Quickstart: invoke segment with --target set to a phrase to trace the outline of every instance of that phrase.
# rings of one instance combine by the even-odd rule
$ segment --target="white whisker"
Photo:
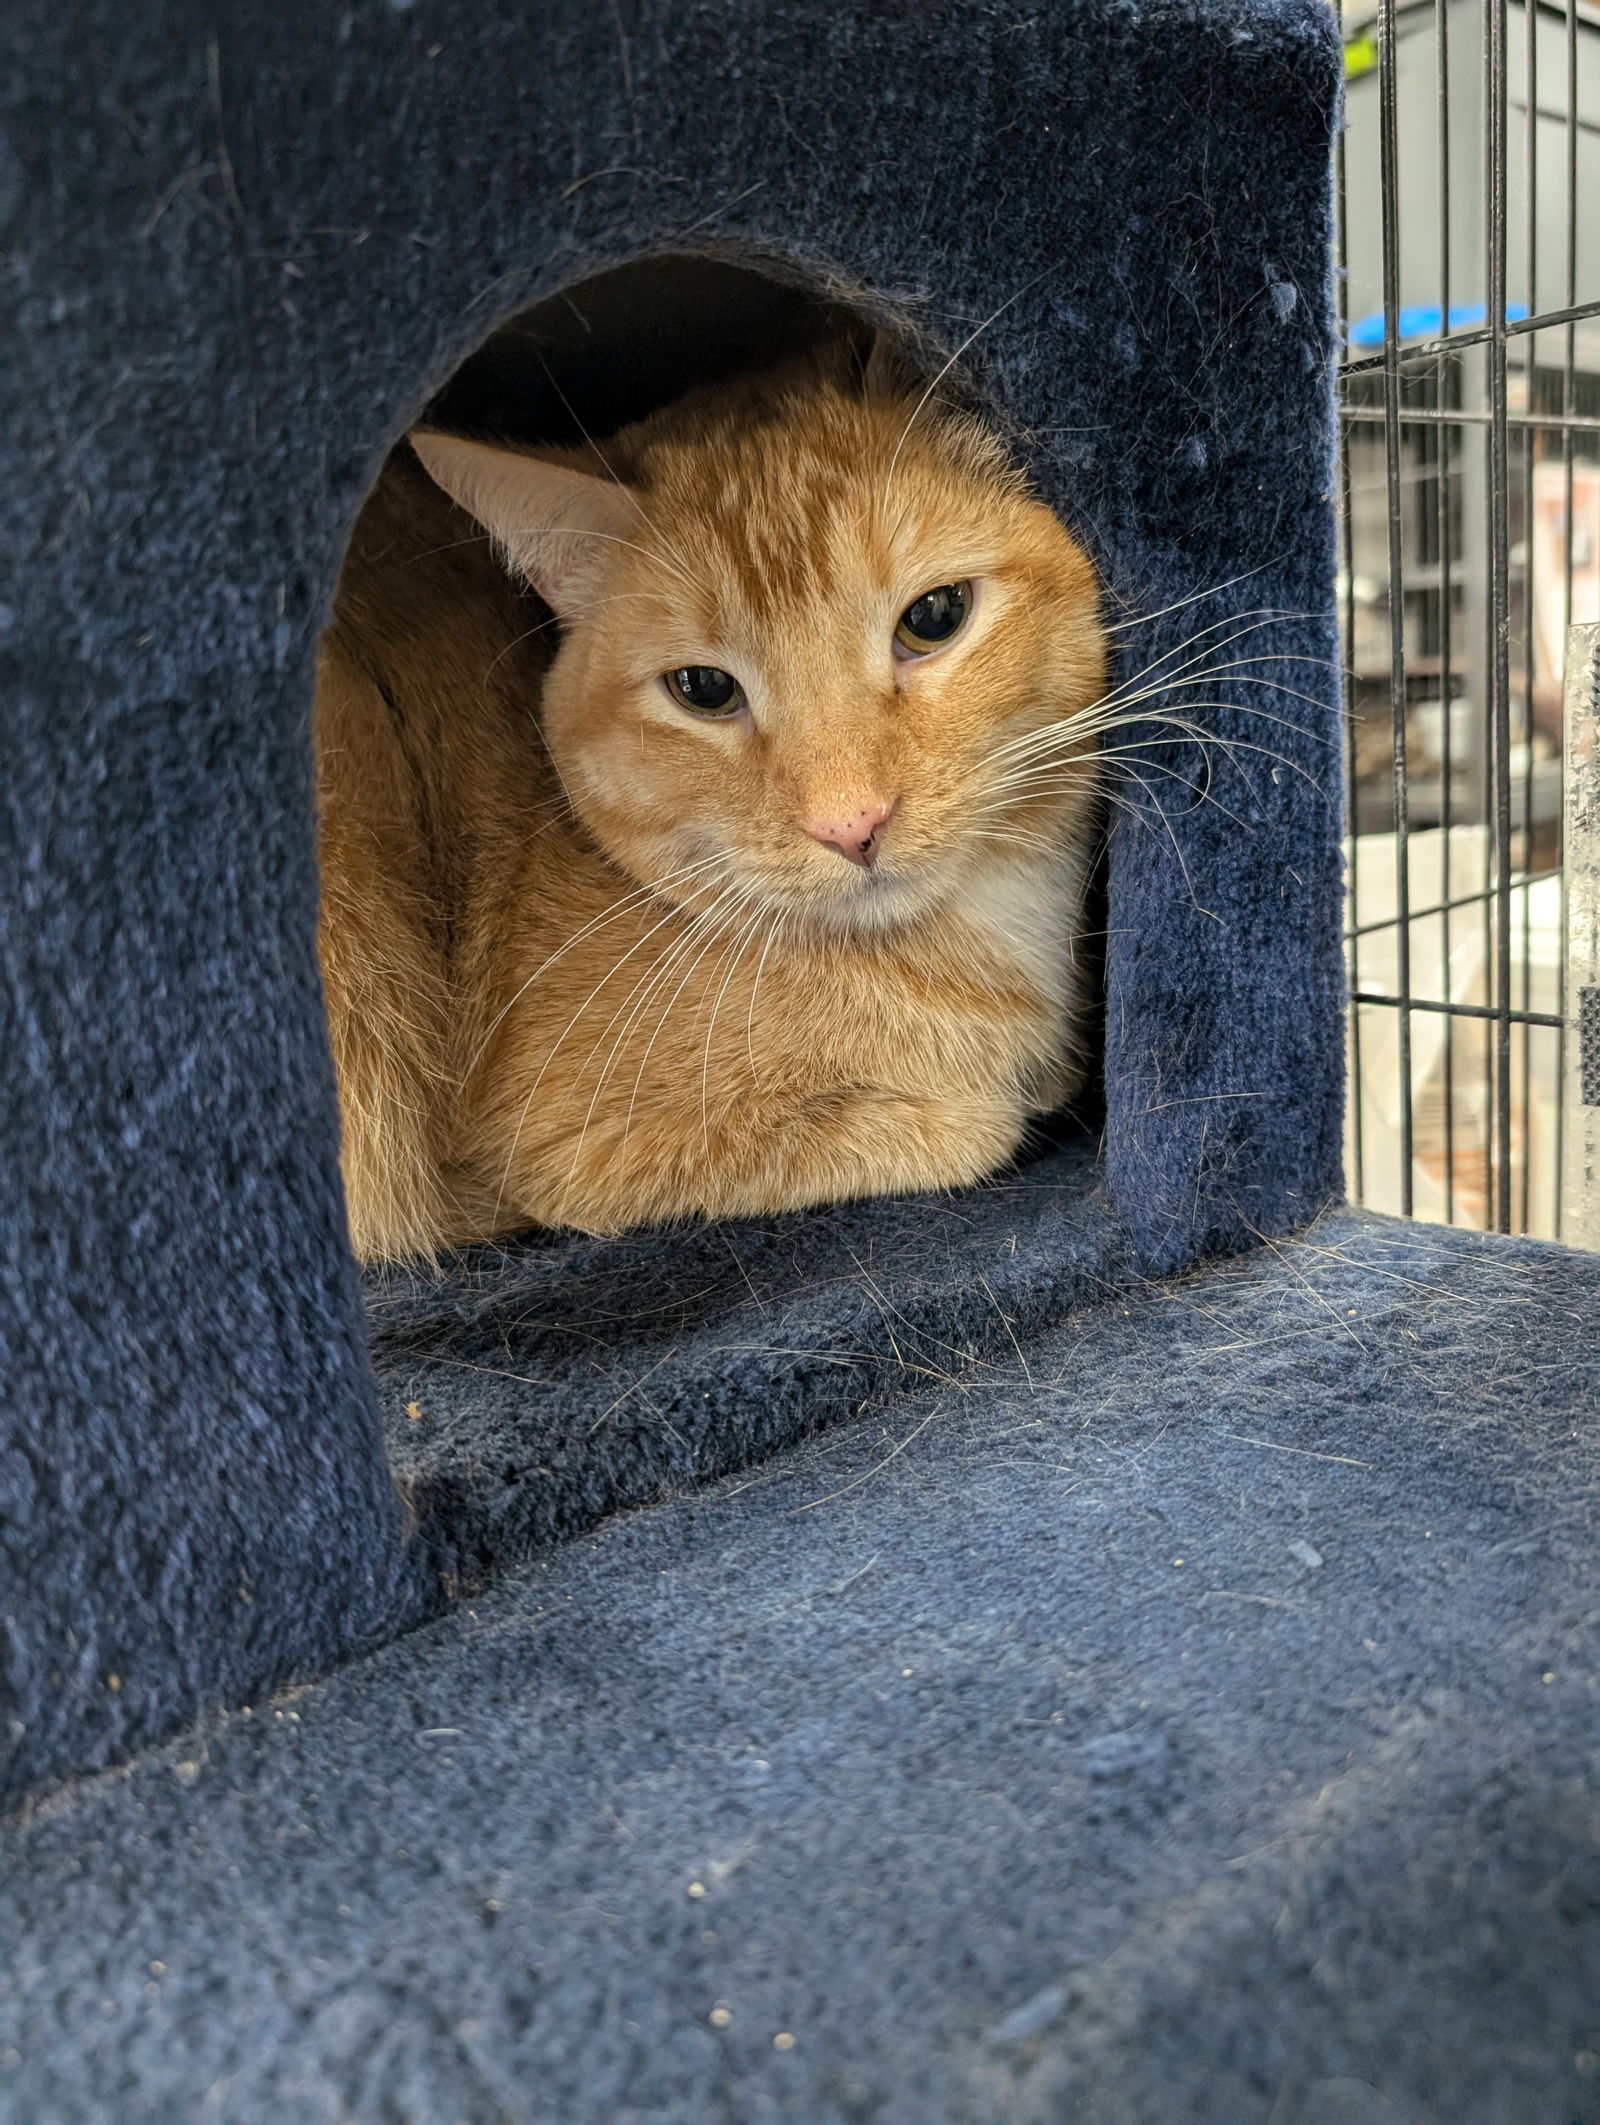
[[[1174,612],[1213,596],[1217,596],[1275,565],[1272,560],[1224,582],[1193,594],[1149,613],[1136,613],[1116,622],[1104,623],[1103,631],[1110,634],[1138,625],[1149,624]]]
[[[631,1131],[632,1119],[651,1054],[681,994],[719,938],[721,931],[713,928],[712,933],[690,963],[659,1016],[641,1057],[623,1126],[621,1144],[625,1146]],[[754,889],[747,886],[737,893],[727,911],[736,920],[743,907],[747,905]],[[713,912],[721,912],[721,903],[714,907]]]
[[[709,1135],[709,1077],[711,1052],[716,1020],[721,1003],[745,950],[759,930],[768,912],[763,896],[738,938],[730,957],[727,969],[712,1006],[702,1056],[702,1094],[701,1098],[702,1140],[708,1166],[713,1163]]]
[[[886,472],[880,506],[886,506],[901,451],[913,426],[939,385],[965,352],[1011,307],[1049,274],[1048,266],[1020,287],[966,336],[930,380],[905,423]]]
[[[719,854],[673,871],[631,891],[584,924],[534,968],[494,1018],[466,1067],[468,1075],[481,1060],[494,1033],[507,1014],[546,971],[589,935],[609,925],[638,904],[654,897],[669,885],[682,884],[684,880],[724,862],[725,858]],[[668,903],[667,920],[679,903]]]
[[[746,1035],[747,1052],[753,1081],[760,1081],[753,1050],[753,1024],[762,976],[773,943],[787,926],[788,912],[780,909],[757,964],[747,1016]]]
[[[548,1051],[540,1068],[530,1085],[521,1107],[517,1126],[514,1132],[503,1172],[496,1207],[496,1215],[510,1181],[510,1174],[532,1102],[557,1054],[569,1036],[573,1032],[589,1006],[626,962],[639,950],[662,928],[686,912],[682,906],[670,906],[656,923],[639,937],[619,959],[614,962],[569,1018],[564,1028]],[[707,890],[718,881],[711,879],[703,887],[696,888],[696,892]],[[598,1039],[585,1060],[585,1067],[598,1046]],[[603,1029],[599,1037],[603,1040],[605,1032],[615,1020],[615,1013],[607,1028]],[[575,938],[570,940],[568,944],[576,942]],[[698,915],[694,920],[702,919]],[[600,925],[588,925],[592,928]]]

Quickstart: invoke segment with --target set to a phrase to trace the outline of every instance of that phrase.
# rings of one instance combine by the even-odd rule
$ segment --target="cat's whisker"
[[[519,634],[503,645],[481,675],[480,684],[486,698],[490,679],[499,664],[523,643],[553,627],[556,623],[552,614]]]
[[[759,1073],[753,1049],[753,1028],[762,975],[773,944],[788,925],[788,911],[779,909],[757,964],[747,1016],[746,1033],[746,1045],[752,1079],[759,1082]]]
[[[1288,767],[1314,787],[1320,787],[1313,775],[1292,757],[1247,740],[1223,738],[1200,727],[1176,723],[1178,733],[1175,737],[1142,739],[1125,744],[1099,748],[1096,758],[1108,759],[1126,757],[1141,758],[1147,752],[1163,746],[1193,745],[1203,750],[1213,745],[1230,757],[1241,752],[1255,753],[1271,763]]]
[[[438,555],[476,544],[492,544],[492,534],[482,529],[458,539],[449,540],[407,556],[403,565],[414,566]]]
[[[691,917],[684,931],[669,941],[663,952],[639,973],[570,1076],[574,1086],[580,1085],[611,1030],[623,1021],[599,1070],[589,1106],[574,1151],[567,1184],[569,1191],[594,1109],[634,1025],[651,1000],[704,930],[714,926],[715,914],[728,889],[708,908]]]
[[[1062,779],[1051,785],[1046,785],[1035,791],[1026,792],[1022,798],[1010,793],[998,796],[992,802],[974,807],[968,816],[974,819],[1015,815],[1023,801],[1032,796],[1045,796],[1069,793],[1084,786],[1088,778],[1066,779],[1072,773],[1068,767],[1055,771]]]
[[[717,896],[707,907],[689,914],[681,934],[669,940],[652,962],[641,972],[592,1043],[576,1073],[580,1078],[592,1063],[608,1033],[621,1018],[625,1020],[601,1069],[600,1082],[602,1086],[634,1024],[654,995],[701,936],[719,934],[722,917],[743,901],[746,892],[728,879]],[[631,954],[624,954],[611,970],[614,974]]]
[[[672,909],[614,961],[569,1020],[556,1044],[558,1049],[594,1001],[635,954],[676,917],[683,917],[686,927],[680,935],[668,939],[655,958],[649,960],[593,1040],[574,1073],[579,1078],[588,1070],[610,1030],[624,1017],[635,998],[641,998],[641,1009],[655,987],[690,941],[713,922],[735,888],[730,880],[722,879],[717,896],[706,908],[692,910],[686,906]],[[637,1012],[630,1015],[617,1041],[624,1039]],[[718,885],[720,881],[712,879],[702,891]]]
[[[1177,782],[1192,793],[1197,805],[1210,803],[1244,832],[1253,832],[1253,828],[1208,787],[1192,782],[1178,770],[1154,761],[1142,761],[1139,768],[1129,769],[1125,778],[1144,787],[1143,771],[1153,772]]]
[[[541,824],[528,830],[525,840],[529,845],[573,817],[570,802],[564,797],[540,808],[547,810],[551,815]]]
[[[1093,777],[1098,762],[1162,745],[1218,743],[1223,741],[1208,741],[1204,733],[1174,719],[1180,736],[1163,739],[1153,738],[1124,746],[1102,746],[1088,752],[1080,751],[1035,761],[988,781],[985,786],[991,793],[1017,795],[1023,794],[1065,772],[1075,769],[1085,778]]]
[[[1137,804],[1124,793],[1107,792],[1105,797],[1134,825],[1148,833],[1159,835],[1158,829],[1152,820],[1148,809]],[[1168,838],[1172,838],[1170,823],[1164,811],[1157,807],[1157,814],[1161,828],[1166,831]],[[1185,868],[1186,881],[1189,876]],[[1180,852],[1179,859],[1181,865],[1182,861]]]
[[[1156,805],[1156,816],[1159,821],[1159,829],[1146,809],[1134,803],[1124,792],[1103,785],[1096,790],[1096,797],[1125,815],[1144,832],[1165,831],[1168,839],[1173,841],[1174,851],[1193,900],[1192,882],[1181,850],[1173,836],[1170,821],[1164,809]],[[1005,829],[985,828],[980,830],[986,839],[1002,840],[1009,838]],[[1060,855],[1060,845],[1046,843],[1049,853]]]
[[[608,926],[644,902],[656,897],[665,889],[725,862],[726,858],[719,853],[639,886],[613,903],[570,935],[529,974],[490,1023],[466,1067],[469,1076],[481,1061],[489,1043],[504,1018],[522,999],[537,980],[577,945],[596,932]],[[670,905],[662,920],[669,920],[674,908]]]
[[[1159,676],[1151,686],[1140,690],[1139,697],[1146,693],[1181,684],[1216,683],[1248,671],[1255,665],[1288,663],[1305,664],[1329,670],[1339,669],[1336,660],[1307,656],[1287,658],[1272,654],[1234,658],[1225,662],[1203,665],[1192,671],[1184,669]],[[1292,697],[1310,700],[1315,705],[1322,706],[1318,697],[1306,695],[1280,681],[1254,681],[1253,683],[1270,685]],[[1124,697],[1120,691],[1105,698],[1115,699]]]
[[[708,1165],[713,1161],[709,1133],[709,1092],[711,1051],[717,1017],[723,999],[747,947],[759,931],[769,912],[766,895],[759,895],[754,912],[740,933],[711,1009],[702,1056],[701,1116],[703,1145]]]
[[[1276,624],[1318,617],[1312,614],[1277,607],[1263,606],[1224,613],[1175,642],[1157,651],[1146,668],[1152,669],[1171,658],[1204,643],[1208,637],[1230,628],[1237,628],[1243,633],[1261,631]]]
[[[509,1183],[510,1168],[526,1122],[533,1095],[569,1034],[575,1029],[588,1006],[632,955],[642,945],[681,910],[672,910],[613,964],[569,1020],[549,1052],[523,1103],[502,1183],[502,1192]],[[596,1055],[606,1035],[627,1010],[630,1002],[644,989],[646,1001],[661,976],[663,967],[670,967],[683,947],[683,938],[670,941],[663,958],[647,966],[599,1033],[573,1074],[574,1081],[579,1082]],[[620,1046],[636,1016],[636,1012],[631,1015],[614,1043],[596,1087],[596,1100]],[[697,935],[699,927],[732,889],[724,883],[718,902],[713,902],[711,910],[703,910],[689,920],[688,936]],[[587,1117],[568,1177],[568,1192],[587,1128]],[[594,1109],[591,1100],[590,1117]]]
[[[1156,689],[1178,683],[1194,672],[1208,677],[1225,668],[1217,661],[1224,653],[1285,616],[1271,612],[1259,615],[1235,615],[1166,648],[1146,664],[1117,682],[1104,698],[1115,699],[1129,695],[1143,680]],[[1258,660],[1333,667],[1334,660],[1286,650]],[[1234,631],[1215,641],[1205,640],[1223,626],[1234,626]]]
[[[1017,809],[1017,799],[1008,799],[976,808],[969,816],[976,819],[1014,816]],[[1094,794],[1097,801],[1103,800],[1109,803],[1125,803],[1126,799],[1117,789],[1102,780],[1094,784]],[[1082,789],[1086,778],[1079,778],[1073,781],[1063,780],[1059,787],[1059,794],[1069,794]],[[1061,853],[1061,844],[1057,842],[1046,842],[1053,853]],[[987,836],[1001,830],[991,828],[979,829]],[[1071,770],[1063,769],[1064,778]],[[1057,793],[1046,789],[1045,795]]]
[[[1237,660],[1231,665],[1200,672],[1184,682],[1179,672],[1163,674],[1136,688],[1131,679],[1062,718],[1019,734],[993,750],[986,758],[996,760],[1029,750],[1048,736],[1063,735],[1090,736],[1109,716],[1123,715],[1143,701],[1162,699],[1182,683],[1199,684],[1220,683],[1236,670],[1241,671],[1252,661],[1278,661],[1267,657],[1260,660]],[[1277,682],[1254,680],[1249,682],[1292,694],[1296,690],[1277,686]],[[1297,696],[1320,706],[1311,696]],[[1258,714],[1263,712],[1241,708],[1241,712]]]
[[[1020,801],[1066,793],[1075,785],[1065,780],[1052,784],[1048,777],[1067,777],[1075,763],[1067,762],[1054,769],[1048,768],[1037,771],[1039,780],[1030,788],[1013,788],[1009,793],[1009,802],[1003,801],[982,810],[1003,812]],[[1210,802],[1244,830],[1250,830],[1246,822],[1208,788],[1201,788],[1177,770],[1155,761],[1142,760],[1152,771],[1177,781],[1192,792],[1198,802]],[[1128,747],[1108,750],[1140,756],[1140,748]],[[1136,769],[1128,772],[1128,780],[1143,781]],[[1096,758],[1106,758],[1106,752],[1102,751]],[[1116,794],[1107,790],[1108,797]]]
[[[1253,657],[1237,659],[1227,665],[1212,668],[1216,670],[1229,670],[1240,669],[1254,663],[1304,664],[1326,670],[1340,671],[1342,667],[1338,659],[1318,656],[1308,653],[1287,653],[1276,651]],[[1200,677],[1212,677],[1212,671],[1201,671]]]
[[[1136,680],[1147,679],[1154,688],[1211,679],[1251,662],[1292,663],[1336,669],[1335,660],[1304,653],[1273,653],[1250,659],[1237,659],[1225,664],[1218,661],[1221,655],[1271,624],[1266,620],[1257,620],[1175,664],[1171,660],[1191,643],[1179,644],[1112,689],[1106,698],[1122,697]]]
[[[1004,816],[1030,804],[1068,796],[1083,788],[1086,778],[1072,778],[1070,768],[1056,770],[1056,779],[1042,781],[1028,789],[1004,793],[990,806],[983,808],[976,816]],[[1206,787],[1202,788],[1180,770],[1155,761],[1142,758],[1122,771],[1124,781],[1140,782],[1140,765],[1152,772],[1178,781],[1195,792],[1200,801],[1211,802],[1231,817],[1230,808],[1209,788],[1209,766],[1206,770]],[[1095,785],[1097,794],[1113,799],[1118,792],[1103,778]]]
[[[1251,634],[1261,631],[1284,616],[1274,609],[1264,608],[1223,617],[1162,650],[1147,663],[1118,680],[1101,699],[1113,700],[1123,697],[1143,679],[1156,688],[1176,683],[1183,672],[1231,647]],[[1208,638],[1227,626],[1237,630],[1220,641],[1206,642]],[[1172,661],[1201,644],[1195,655],[1176,665]],[[1295,657],[1286,657],[1284,661],[1301,661]]]
[[[885,477],[880,504],[886,508],[895,471],[903,448],[912,428],[938,387],[968,349],[1009,309],[1049,274],[1052,268],[1046,267],[1026,282],[975,327],[950,355],[926,386],[907,419],[897,441]]]
[[[1223,685],[1260,687],[1324,711],[1327,705],[1324,700],[1280,681],[1251,676],[1251,666],[1282,661],[1272,656],[1238,659],[1182,678],[1177,677],[1130,696],[1117,697],[1121,707],[1144,698],[1157,698],[1177,685]],[[1240,703],[1208,703],[1212,706],[1228,705],[1236,712],[1257,715],[1269,713]],[[1296,661],[1312,662],[1333,668],[1328,660],[1307,658]],[[1303,724],[1289,724],[1291,728],[1311,734]]]
[[[533,1101],[545,1077],[570,1034],[574,1031],[589,1006],[624,964],[659,931],[684,911],[681,907],[674,906],[668,908],[658,921],[642,934],[628,950],[608,968],[606,972],[568,1019],[565,1025],[548,1050],[539,1070],[530,1084],[521,1106],[502,1175],[499,1195],[496,1201],[496,1212],[497,1216],[510,1182],[510,1174]],[[585,1062],[585,1066],[592,1057],[609,1026],[626,1006],[628,999],[624,998],[624,1003],[602,1031]],[[586,930],[603,926],[625,910],[620,906],[608,913],[604,923],[598,920],[586,926]],[[718,882],[714,879],[695,889],[691,897],[714,886]],[[569,949],[578,939],[574,935],[561,950]],[[629,897],[635,901],[641,896],[637,894]],[[630,997],[637,991],[637,983],[634,990],[629,992]],[[560,957],[559,952],[551,958]],[[523,989],[530,985],[525,982]],[[479,1055],[483,1052],[480,1046]],[[503,1010],[500,1017],[505,1015]]]
[[[1331,669],[1335,667],[1334,660],[1306,654],[1267,653],[1256,657],[1225,658],[1224,653],[1234,649],[1260,630],[1253,625],[1206,647],[1203,652],[1173,662],[1171,655],[1158,660],[1118,682],[1103,698],[1110,700],[1142,697],[1153,690],[1212,679],[1257,662],[1302,665]]]
[[[1047,757],[1014,765],[987,785],[994,790],[1023,789],[1035,776],[1048,775],[1073,758],[1087,762],[1125,755],[1136,755],[1159,746],[1191,743],[1203,748],[1215,746],[1231,757],[1240,752],[1253,752],[1274,763],[1288,767],[1313,787],[1320,787],[1316,777],[1300,763],[1270,747],[1246,739],[1223,736],[1174,712],[1180,708],[1210,708],[1211,703],[1178,703],[1159,717],[1131,716],[1117,720],[1125,727],[1139,727],[1155,721],[1178,732],[1177,738],[1147,736],[1122,746],[1099,745],[1091,752],[1081,752],[1065,757]],[[1280,723],[1285,720],[1268,716],[1267,720]]]
[[[1182,846],[1164,809],[1158,803],[1155,807],[1156,818],[1171,847],[1181,873],[1191,902],[1197,910],[1215,917],[1214,911],[1202,908],[1194,889],[1193,879]],[[1122,792],[1123,809],[1136,816],[1140,816],[1140,809]],[[1140,822],[1148,827],[1152,824],[1147,815],[1143,815]]]
[[[1203,601],[1209,597],[1218,596],[1276,565],[1276,561],[1269,561],[1239,575],[1148,613],[1134,613],[1117,622],[1102,622],[1103,632],[1112,634],[1137,625],[1149,624],[1174,612]]]
[[[1176,650],[1131,673],[1109,689],[1103,699],[1109,701],[1146,698],[1152,693],[1186,684],[1211,683],[1256,664],[1299,665],[1335,669],[1334,660],[1301,653],[1268,652],[1252,656],[1241,654],[1228,655],[1262,630],[1256,623],[1208,645],[1193,654],[1179,657]]]
[[[631,1129],[632,1119],[651,1054],[683,990],[725,931],[724,924],[713,927],[704,944],[694,956],[660,1014],[641,1057],[624,1121],[620,1143],[625,1146]],[[724,913],[736,921],[756,889],[748,885],[733,893],[731,905],[724,910],[720,904],[714,904],[713,913]],[[574,1159],[574,1171],[594,1107],[591,1101],[590,1117],[586,1118]],[[611,1067],[609,1057],[607,1069],[596,1089],[595,1100]]]
[[[1215,747],[1236,764],[1235,756],[1244,753],[1254,754],[1276,767],[1285,767],[1314,789],[1320,790],[1322,785],[1316,776],[1301,763],[1271,747],[1241,738],[1224,737],[1201,726],[1187,724],[1174,717],[1173,725],[1179,735],[1172,738],[1145,738],[1124,745],[1099,748],[1100,756],[1105,758],[1128,757],[1139,759],[1157,747],[1191,743],[1203,751]]]
[[[1115,708],[1100,703],[1098,712],[1083,711],[1058,723],[1043,725],[987,755],[984,765],[1008,762],[1025,767],[1033,758],[1085,745],[1088,740],[1117,728],[1153,725],[1174,721],[1173,709],[1212,711],[1224,706],[1231,714],[1269,722],[1302,736],[1317,736],[1303,723],[1245,703],[1208,700],[1169,701],[1169,688],[1152,688],[1148,698],[1161,700],[1165,706],[1156,710],[1140,708],[1138,697],[1118,703]],[[1231,682],[1243,686],[1261,686],[1321,708],[1315,697],[1241,674]],[[1336,738],[1323,740],[1331,750],[1337,747]],[[1224,742],[1220,735],[1207,734],[1217,743]]]

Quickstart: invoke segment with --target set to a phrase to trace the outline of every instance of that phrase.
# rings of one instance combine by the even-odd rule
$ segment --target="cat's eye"
[[[900,655],[913,657],[927,655],[952,640],[964,624],[972,605],[972,588],[970,582],[963,581],[936,587],[924,592],[903,611],[895,630],[894,641]]]
[[[743,691],[731,674],[716,667],[691,666],[679,668],[663,675],[663,683],[677,702],[700,716],[724,718],[738,713],[746,703]]]

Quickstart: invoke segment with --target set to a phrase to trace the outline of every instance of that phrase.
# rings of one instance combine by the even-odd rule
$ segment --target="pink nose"
[[[884,832],[894,808],[893,804],[877,803],[863,806],[843,818],[827,819],[815,818],[806,823],[805,831],[812,839],[836,849],[850,861],[864,867],[871,867],[879,852]]]

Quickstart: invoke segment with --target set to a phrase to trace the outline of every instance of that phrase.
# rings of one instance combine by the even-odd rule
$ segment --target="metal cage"
[[[1600,621],[1600,8],[1590,0],[1383,0],[1378,9],[1345,7],[1347,114],[1338,154],[1341,287],[1342,606],[1348,711],[1349,1186],[1354,1197],[1383,1209],[1485,1228],[1580,1238],[1572,1107],[1583,1096],[1567,883],[1596,858],[1563,822],[1564,676],[1588,664],[1583,627]]]

